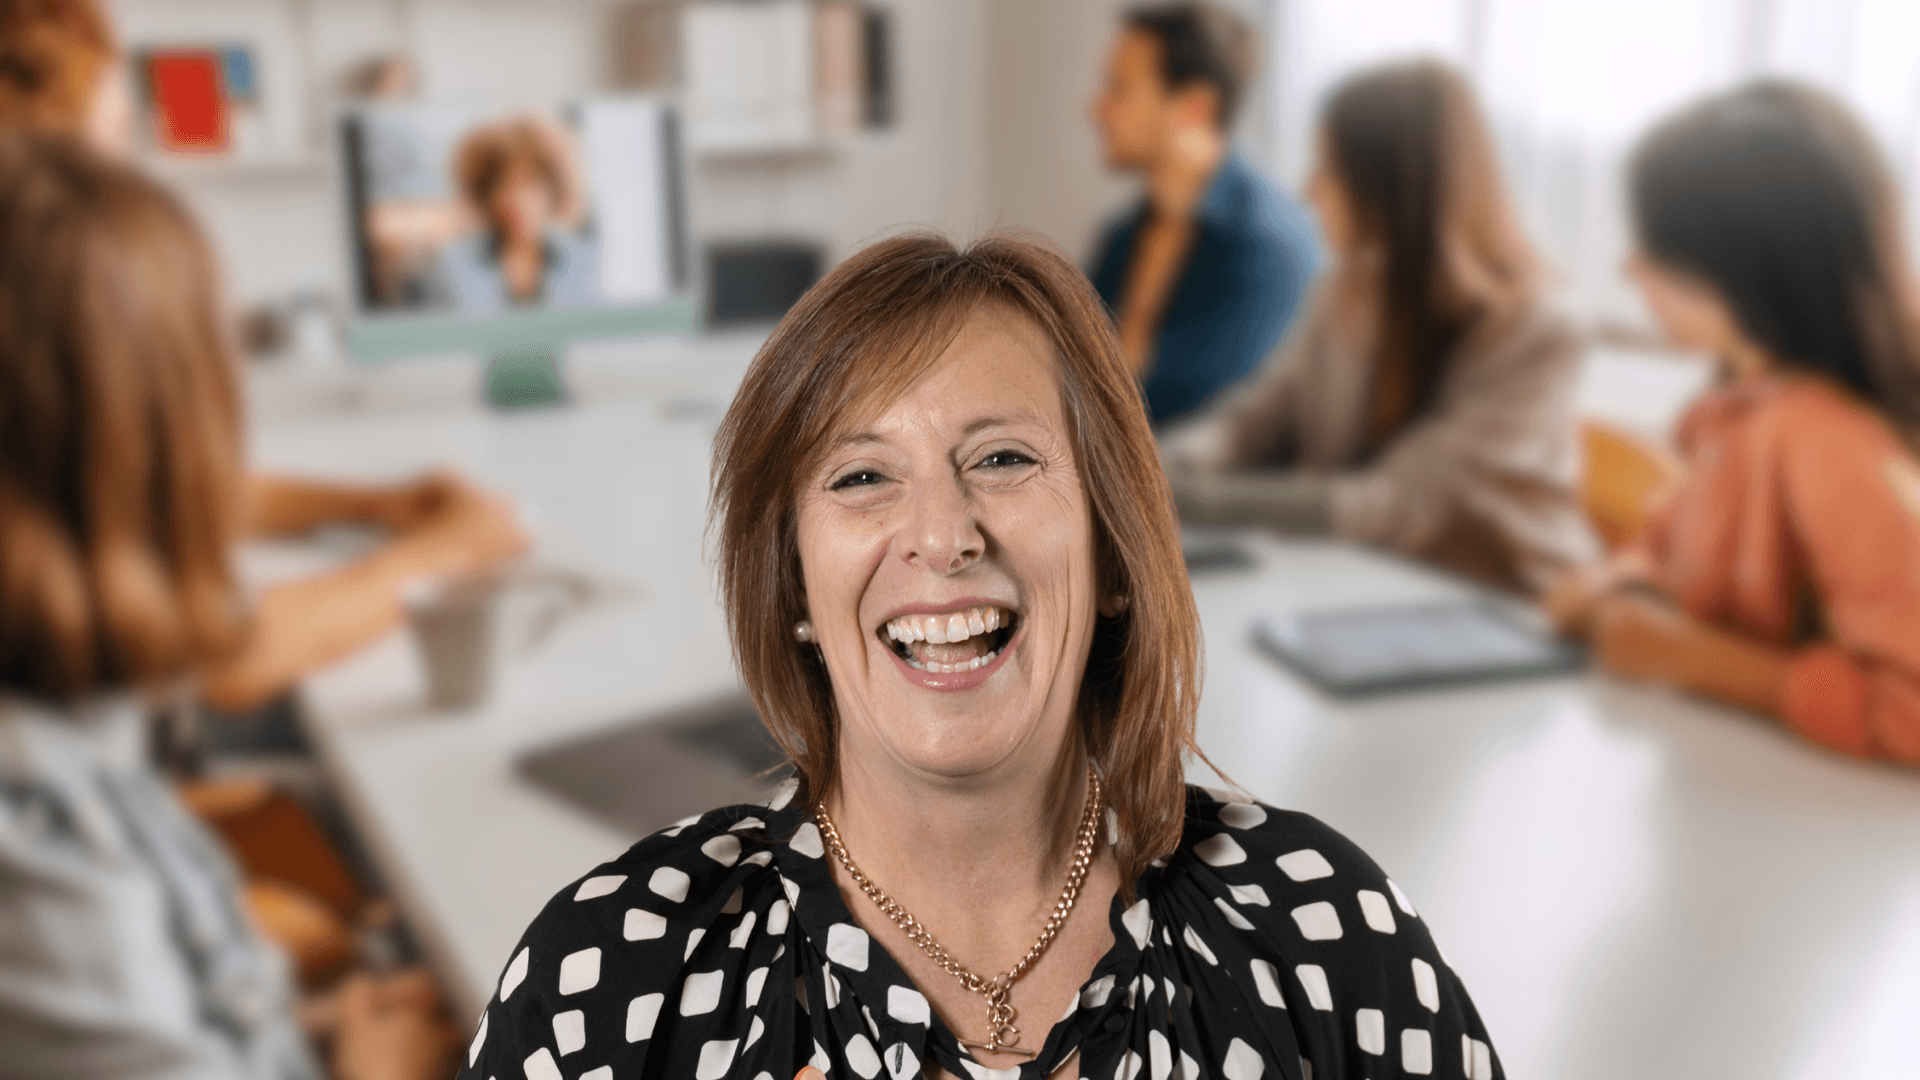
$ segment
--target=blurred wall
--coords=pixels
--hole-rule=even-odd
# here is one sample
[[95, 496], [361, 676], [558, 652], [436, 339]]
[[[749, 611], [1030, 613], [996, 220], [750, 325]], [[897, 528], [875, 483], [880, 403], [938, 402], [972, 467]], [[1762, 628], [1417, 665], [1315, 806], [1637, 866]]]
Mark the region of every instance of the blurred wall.
[[[895, 24], [896, 125], [799, 153], [700, 157], [689, 162], [693, 236], [702, 239], [775, 235], [818, 238], [835, 259], [873, 238], [911, 226], [931, 226], [966, 238], [996, 227], [1032, 228], [1055, 238], [1077, 262], [1086, 260], [1098, 224], [1134, 196], [1138, 183], [1105, 171], [1087, 113], [1125, 0], [887, 0]], [[223, 254], [233, 298], [242, 303], [279, 299], [300, 288], [345, 293], [348, 262], [329, 139], [343, 75], [373, 54], [406, 50], [417, 58], [424, 98], [471, 97], [508, 104], [553, 103], [608, 86], [607, 26], [615, 0], [108, 0], [128, 47], [245, 42], [256, 50], [269, 139], [249, 161], [151, 163], [197, 211]], [[1238, 132], [1259, 160], [1270, 159], [1273, 72], [1264, 70], [1244, 109]], [[1273, 5], [1262, 0], [1230, 0], [1268, 33]]]
[[893, 0], [895, 122], [892, 127], [839, 140], [820, 150], [781, 155], [717, 156], [694, 161], [694, 235], [709, 238], [793, 234], [821, 238], [834, 262], [867, 241], [912, 226], [927, 226], [963, 236], [988, 229], [989, 117], [986, 91], [988, 0]]
[[[331, 128], [343, 75], [358, 61], [382, 52], [411, 51], [419, 65], [423, 98], [472, 97], [507, 105], [546, 104], [607, 88], [610, 65], [605, 33], [614, 2], [600, 0], [107, 0], [128, 47], [243, 42], [253, 47], [262, 81], [262, 110], [270, 138], [245, 161], [149, 162], [196, 210], [221, 252], [233, 298], [242, 303], [279, 299], [300, 288], [345, 294], [348, 265], [338, 192], [331, 171]], [[908, 225], [928, 225], [964, 234], [989, 228], [986, 74], [987, 0], [893, 0], [896, 125], [801, 154], [695, 158], [689, 162], [693, 236], [698, 240], [717, 237], [784, 235], [819, 239], [836, 259], [865, 240]]]

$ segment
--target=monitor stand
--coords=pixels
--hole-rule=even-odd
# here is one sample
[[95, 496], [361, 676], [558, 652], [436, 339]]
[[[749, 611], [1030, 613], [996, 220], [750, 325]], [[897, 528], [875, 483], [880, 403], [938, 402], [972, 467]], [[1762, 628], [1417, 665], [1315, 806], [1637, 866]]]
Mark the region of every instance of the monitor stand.
[[557, 347], [549, 344], [513, 346], [496, 352], [488, 359], [486, 375], [486, 397], [494, 407], [502, 409], [522, 409], [563, 403], [566, 397], [561, 383]]

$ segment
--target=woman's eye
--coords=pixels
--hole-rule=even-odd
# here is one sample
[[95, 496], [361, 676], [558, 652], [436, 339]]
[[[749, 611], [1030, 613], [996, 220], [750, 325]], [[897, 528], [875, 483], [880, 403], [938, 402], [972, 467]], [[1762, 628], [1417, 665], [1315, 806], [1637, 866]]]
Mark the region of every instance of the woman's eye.
[[1035, 464], [1035, 460], [1030, 456], [1018, 450], [1005, 449], [994, 451], [979, 462], [982, 467], [991, 468], [1003, 468], [1020, 467]]
[[835, 479], [830, 485], [830, 490], [838, 491], [856, 487], [869, 486], [882, 482], [884, 478], [881, 474], [869, 469], [858, 469], [849, 472]]

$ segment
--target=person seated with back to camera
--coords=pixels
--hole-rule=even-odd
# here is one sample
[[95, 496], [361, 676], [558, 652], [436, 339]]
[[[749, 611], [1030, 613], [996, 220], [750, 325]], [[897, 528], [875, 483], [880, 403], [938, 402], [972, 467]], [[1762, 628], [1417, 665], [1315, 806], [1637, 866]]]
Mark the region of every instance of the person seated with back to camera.
[[1296, 201], [1260, 171], [1228, 135], [1256, 66], [1257, 36], [1242, 17], [1213, 2], [1144, 5], [1128, 11], [1108, 58], [1104, 86], [1092, 109], [1109, 168], [1138, 174], [1145, 183], [1143, 198], [1103, 228], [1088, 276], [1115, 316], [1125, 354], [1141, 383], [1149, 414], [1155, 425], [1177, 421], [1249, 375], [1290, 326], [1315, 270], [1318, 253], [1311, 222]]
[[1920, 423], [1920, 346], [1906, 292], [1910, 279], [1894, 185], [1871, 137], [1843, 106], [1813, 88], [1766, 82], [1707, 100], [1667, 120], [1643, 141], [1630, 166], [1630, 188], [1638, 245], [1627, 269], [1672, 342], [1715, 359], [1719, 380], [1682, 418], [1677, 437], [1687, 470], [1639, 539], [1610, 561], [1569, 574], [1549, 597], [1549, 610], [1563, 630], [1590, 640], [1602, 665], [1628, 677], [1665, 682], [1781, 718], [1799, 735], [1840, 752], [1920, 764], [1920, 470], [1911, 443]]
[[[409, 581], [456, 575], [495, 564], [520, 552], [527, 542], [509, 505], [451, 472], [439, 471], [409, 482], [391, 485], [334, 483], [255, 473], [244, 481], [241, 534], [256, 537], [297, 535], [330, 523], [362, 523], [388, 532], [391, 542], [342, 569], [269, 588], [256, 598], [244, 644], [200, 674], [200, 696], [213, 707], [237, 712], [263, 705], [287, 691], [298, 678], [346, 655], [402, 622], [402, 590]], [[0, 0], [0, 129], [56, 132], [83, 138], [109, 157], [125, 159], [132, 137], [132, 101], [111, 26], [94, 0]]]
[[1544, 301], [1536, 261], [1505, 200], [1491, 141], [1465, 80], [1438, 62], [1397, 63], [1352, 76], [1335, 90], [1322, 113], [1309, 195], [1335, 260], [1295, 332], [1255, 378], [1191, 423], [1162, 434], [1182, 521], [1208, 525], [1263, 525], [1293, 534], [1340, 536], [1419, 558], [1505, 589], [1532, 594], [1598, 550], [1578, 504], [1574, 406], [1583, 348], [1571, 324]]
[[[257, 645], [232, 570], [232, 547], [247, 512], [240, 393], [221, 315], [212, 255], [181, 203], [147, 179], [69, 136], [0, 130], [0, 475], [0, 1078], [303, 1080], [319, 1076], [302, 1037], [285, 957], [259, 936], [224, 851], [174, 796], [145, 753], [145, 712]], [[348, 979], [329, 1029], [335, 1080], [423, 1080], [444, 1075], [459, 1036], [444, 1022], [431, 980], [418, 971], [397, 977]]]
[[1133, 378], [1097, 295], [1061, 254], [1018, 238], [989, 237], [964, 250], [924, 234], [886, 240], [851, 256], [799, 301], [756, 356], [717, 436], [712, 503], [721, 589], [738, 670], [795, 773], [765, 805], [726, 806], [661, 831], [561, 889], [513, 948], [465, 1056], [462, 1077], [586, 1078], [855, 1077], [1332, 1077], [1501, 1075], [1480, 1018], [1407, 897], [1351, 842], [1311, 817], [1184, 785], [1202, 673], [1198, 623], [1169, 498]]

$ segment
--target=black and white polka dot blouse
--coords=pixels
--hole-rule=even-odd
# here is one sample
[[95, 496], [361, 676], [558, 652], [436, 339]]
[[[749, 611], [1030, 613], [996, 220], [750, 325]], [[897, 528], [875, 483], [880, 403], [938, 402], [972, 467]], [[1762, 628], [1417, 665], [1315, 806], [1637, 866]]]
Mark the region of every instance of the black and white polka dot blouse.
[[[1502, 1073], [1474, 1007], [1405, 896], [1358, 848], [1313, 818], [1258, 805], [1228, 802], [1191, 787], [1183, 840], [1177, 852], [1141, 878], [1133, 905], [1116, 898], [1108, 915], [1115, 941], [1035, 1059], [999, 1072], [972, 1061], [892, 957], [858, 928], [831, 879], [819, 832], [803, 808], [777, 796], [772, 807], [732, 806], [654, 835], [561, 892], [536, 919], [516, 948], [466, 1054], [462, 1076], [482, 1080], [788, 1080], [810, 1063], [835, 1080], [918, 1077], [928, 1064], [973, 1080], [1040, 1080], [1078, 1049], [1080, 1075], [1100, 1080], [1386, 1078], [1406, 1075], [1491, 1080]], [[1029, 1040], [1046, 1025], [1029, 1022]]]

